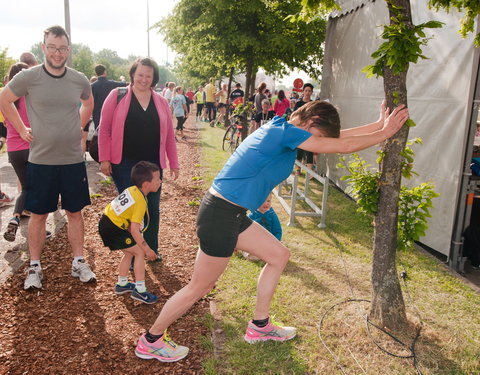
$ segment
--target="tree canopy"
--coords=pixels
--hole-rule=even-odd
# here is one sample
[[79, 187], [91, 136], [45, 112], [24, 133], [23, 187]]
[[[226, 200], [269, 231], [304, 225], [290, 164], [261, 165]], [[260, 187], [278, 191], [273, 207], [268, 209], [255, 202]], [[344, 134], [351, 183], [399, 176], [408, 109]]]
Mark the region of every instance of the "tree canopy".
[[177, 62], [177, 72], [204, 81], [211, 76], [226, 76], [232, 67], [236, 73], [244, 72], [253, 76], [260, 67], [268, 74], [283, 75], [290, 69], [301, 69], [314, 77], [320, 77], [323, 54], [322, 44], [324, 40], [326, 21], [322, 16], [311, 21], [286, 19], [288, 16], [301, 10], [301, 5], [298, 1], [248, 0], [181, 0], [174, 9], [172, 15], [154, 26], [164, 33], [166, 42], [179, 54]]

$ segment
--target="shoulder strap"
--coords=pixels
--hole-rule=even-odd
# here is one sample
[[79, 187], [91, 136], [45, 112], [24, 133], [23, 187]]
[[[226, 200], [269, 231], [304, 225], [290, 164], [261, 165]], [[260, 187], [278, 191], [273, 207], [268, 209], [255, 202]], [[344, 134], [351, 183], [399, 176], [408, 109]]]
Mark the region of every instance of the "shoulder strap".
[[121, 100], [124, 96], [125, 96], [127, 92], [127, 88], [125, 87], [119, 87], [117, 91], [117, 105]]

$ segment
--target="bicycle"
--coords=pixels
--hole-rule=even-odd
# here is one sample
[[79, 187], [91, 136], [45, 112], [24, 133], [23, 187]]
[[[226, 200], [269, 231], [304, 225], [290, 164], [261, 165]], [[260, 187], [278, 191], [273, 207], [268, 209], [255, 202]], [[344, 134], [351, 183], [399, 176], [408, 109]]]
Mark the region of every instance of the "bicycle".
[[241, 116], [236, 115], [232, 119], [231, 125], [226, 129], [223, 139], [222, 144], [222, 149], [231, 153], [233, 153], [242, 141], [242, 136], [243, 124], [241, 120]]

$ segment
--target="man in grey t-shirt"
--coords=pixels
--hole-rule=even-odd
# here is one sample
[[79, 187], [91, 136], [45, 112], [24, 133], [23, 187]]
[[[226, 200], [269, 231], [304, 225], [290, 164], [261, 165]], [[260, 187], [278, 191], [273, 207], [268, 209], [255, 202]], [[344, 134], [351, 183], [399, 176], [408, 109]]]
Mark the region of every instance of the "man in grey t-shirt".
[[[93, 108], [93, 101], [90, 84], [85, 75], [65, 66], [70, 49], [69, 36], [61, 26], [52, 26], [44, 31], [44, 41], [42, 48], [45, 58], [45, 63], [23, 71], [17, 74], [0, 94], [0, 110], [11, 122], [22, 138], [30, 143], [30, 149], [27, 170], [26, 207], [32, 214], [29, 222], [28, 237], [30, 257], [30, 265], [24, 285], [24, 289], [41, 288], [43, 275], [40, 260], [41, 253], [44, 245], [46, 220], [49, 212], [54, 212], [57, 208], [59, 195], [68, 219], [68, 235], [74, 258], [72, 265], [72, 276], [79, 277], [82, 282], [94, 281], [96, 277], [83, 257], [84, 227], [82, 209], [90, 203], [88, 183], [81, 145], [81, 131], [91, 116]], [[14, 103], [21, 96], [25, 98], [31, 129], [26, 127], [20, 117]]]

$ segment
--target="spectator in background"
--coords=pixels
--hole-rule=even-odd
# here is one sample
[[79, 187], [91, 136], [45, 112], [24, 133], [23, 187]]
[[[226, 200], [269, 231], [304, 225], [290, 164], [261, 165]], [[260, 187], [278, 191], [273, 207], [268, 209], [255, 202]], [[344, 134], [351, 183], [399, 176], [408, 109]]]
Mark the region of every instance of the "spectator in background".
[[[185, 93], [184, 95], [188, 98], [187, 107], [189, 107], [189, 105], [194, 103], [194, 92], [193, 92], [191, 87], [189, 87]], [[190, 108], [189, 111], [187, 112], [190, 112]]]
[[195, 93], [194, 97], [194, 101], [195, 101], [197, 106], [196, 111], [196, 119], [202, 121], [206, 119], [204, 114], [205, 110], [205, 93], [202, 85], [200, 85], [197, 92]]
[[164, 94], [164, 97], [167, 101], [170, 106], [170, 104], [172, 99], [175, 93], [175, 91], [174, 91], [176, 86], [174, 82], [169, 82], [166, 90]]
[[224, 122], [227, 108], [228, 87], [227, 84], [223, 83], [222, 86], [221, 90], [218, 91], [215, 95], [216, 98], [218, 98], [218, 109], [219, 115], [217, 118], [217, 123], [221, 123]]
[[38, 65], [38, 63], [35, 56], [30, 52], [26, 52], [22, 53], [19, 60], [21, 61], [19, 62], [25, 63], [29, 68], [34, 66]]
[[184, 128], [184, 124], [188, 113], [188, 110], [186, 102], [186, 98], [183, 94], [183, 89], [181, 86], [177, 86], [175, 90], [175, 94], [171, 101], [170, 105], [172, 108], [173, 115], [176, 117], [177, 121], [176, 131], [176, 135], [180, 135], [182, 140], [187, 140], [183, 133]]
[[243, 90], [241, 88], [241, 84], [239, 83], [237, 83], [234, 90], [230, 93], [230, 103], [232, 103], [238, 98], [244, 98], [245, 95]]
[[277, 99], [274, 104], [274, 110], [277, 116], [283, 116], [285, 112], [290, 106], [290, 102], [285, 96], [285, 94], [283, 90], [278, 91], [278, 95]]
[[269, 109], [270, 107], [270, 103], [268, 99], [264, 99], [262, 102], [262, 111], [253, 115], [252, 122], [251, 132], [253, 132], [266, 123], [275, 117], [275, 113], [274, 111]]
[[[4, 236], [5, 240], [11, 242], [15, 241], [17, 231], [20, 224], [20, 218], [25, 208], [26, 196], [26, 179], [29, 150], [30, 146], [28, 142], [22, 139], [20, 135], [9, 120], [5, 118], [5, 123], [7, 127], [7, 145], [8, 159], [14, 170], [20, 183], [21, 190], [17, 198], [13, 212], [13, 216], [8, 223]], [[23, 122], [27, 128], [30, 128], [30, 123], [28, 119], [26, 105], [24, 97], [20, 97], [14, 104]], [[7, 83], [17, 74], [21, 71], [29, 68], [27, 64], [20, 62], [11, 66], [9, 71]]]
[[[304, 105], [312, 101], [311, 96], [312, 96], [314, 87], [311, 83], [305, 83], [303, 87], [303, 94], [302, 98], [295, 103], [294, 111], [300, 108]], [[306, 164], [308, 168], [312, 169], [314, 161], [314, 156], [312, 152], [300, 149], [297, 149], [297, 160], [302, 163]], [[301, 168], [297, 166], [296, 170], [296, 174], [301, 174]]]
[[127, 83], [119, 82], [107, 79], [107, 72], [105, 66], [101, 64], [97, 64], [94, 68], [97, 80], [91, 84], [92, 90], [92, 94], [94, 99], [93, 120], [94, 125], [96, 130], [100, 123], [100, 119], [102, 107], [105, 100], [109, 94], [114, 88], [121, 87], [125, 87]]
[[263, 82], [258, 86], [254, 99], [254, 104], [256, 112], [259, 113], [262, 111], [262, 103], [264, 99], [267, 99], [267, 97], [264, 92], [265, 92], [267, 86], [265, 82]]
[[206, 108], [208, 120], [210, 122], [214, 120], [215, 116], [215, 87], [214, 85], [215, 79], [212, 77], [209, 82], [205, 87], [206, 99]]

